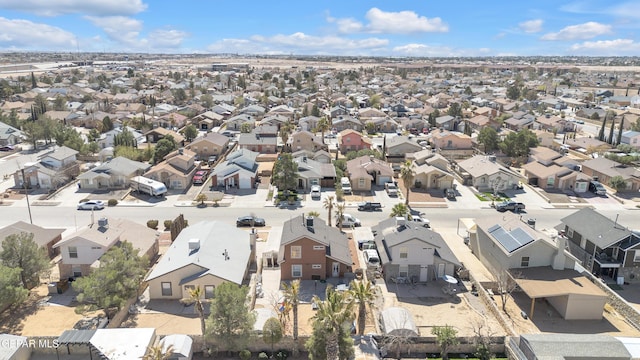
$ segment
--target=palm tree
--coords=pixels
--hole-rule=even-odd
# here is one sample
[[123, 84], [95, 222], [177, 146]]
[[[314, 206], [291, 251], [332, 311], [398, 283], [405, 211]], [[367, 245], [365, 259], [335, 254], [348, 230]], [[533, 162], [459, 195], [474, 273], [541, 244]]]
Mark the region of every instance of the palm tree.
[[415, 173], [412, 166], [412, 162], [408, 160], [403, 163], [403, 164], [399, 175], [406, 189], [406, 194], [405, 205], [409, 206], [409, 200], [410, 188], [413, 184], [414, 179], [415, 177]]
[[324, 134], [329, 128], [329, 124], [326, 118], [324, 117], [323, 117], [318, 121], [317, 126], [317, 130], [321, 131], [322, 139], [323, 145], [324, 143]]
[[345, 211], [345, 207], [344, 203], [340, 203], [336, 205], [336, 224], [339, 228], [341, 232], [342, 231], [343, 221], [343, 216]]
[[360, 281], [352, 280], [350, 286], [349, 294], [352, 300], [356, 302], [358, 307], [358, 312], [357, 316], [358, 322], [358, 334], [363, 335], [365, 328], [367, 315], [366, 310], [367, 305], [371, 307], [374, 303], [375, 297], [375, 290], [371, 287], [371, 283], [368, 281]]
[[204, 303], [202, 298], [203, 292], [202, 287], [198, 286], [194, 288], [188, 289], [188, 296], [190, 297], [181, 300], [182, 303], [189, 305], [193, 304], [194, 308], [198, 315], [200, 319], [201, 330], [203, 338], [202, 350], [205, 351], [206, 349], [206, 341], [204, 341], [206, 332], [206, 327], [204, 309]]
[[169, 345], [163, 352], [163, 340], [158, 345], [152, 346], [147, 347], [147, 352], [142, 358], [142, 360], [168, 360], [173, 354], [173, 345]]
[[398, 217], [409, 218], [410, 212], [408, 206], [402, 203], [398, 203], [393, 206], [391, 210], [390, 217]]
[[300, 287], [300, 280], [296, 279], [287, 284], [284, 282], [282, 282], [283, 292], [284, 297], [287, 303], [291, 306], [293, 313], [293, 339], [297, 341], [298, 335], [298, 311]]
[[330, 195], [325, 198], [323, 203], [323, 207], [328, 210], [328, 226], [331, 227], [332, 212], [334, 204], [333, 199], [334, 201], [334, 195]]
[[345, 324], [351, 322], [354, 316], [353, 311], [353, 302], [346, 301], [345, 294], [333, 290], [332, 286], [328, 286], [326, 292], [324, 302], [315, 294], [312, 302], [318, 304], [318, 309], [313, 318], [315, 324], [321, 326], [325, 333], [325, 346], [327, 359], [332, 360], [339, 360], [340, 351], [339, 342], [340, 333]]

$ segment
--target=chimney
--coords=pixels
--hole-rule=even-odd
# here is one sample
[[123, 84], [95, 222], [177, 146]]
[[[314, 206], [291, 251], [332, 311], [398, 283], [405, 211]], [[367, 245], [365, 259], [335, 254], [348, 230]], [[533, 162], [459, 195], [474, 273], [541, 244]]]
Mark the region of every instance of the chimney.
[[190, 239], [188, 242], [188, 246], [189, 252], [192, 252], [198, 250], [200, 247], [200, 240], [198, 239]]
[[395, 217], [396, 222], [396, 226], [398, 227], [402, 226], [406, 224], [406, 220], [405, 217], [399, 216], [397, 217]]
[[307, 216], [306, 219], [306, 226], [309, 228], [313, 228], [314, 222], [314, 217], [310, 216]]
[[557, 251], [553, 259], [552, 269], [556, 270], [563, 270], [565, 267], [565, 258], [566, 238], [564, 235], [558, 234], [560, 235], [555, 236], [555, 239], [557, 247]]

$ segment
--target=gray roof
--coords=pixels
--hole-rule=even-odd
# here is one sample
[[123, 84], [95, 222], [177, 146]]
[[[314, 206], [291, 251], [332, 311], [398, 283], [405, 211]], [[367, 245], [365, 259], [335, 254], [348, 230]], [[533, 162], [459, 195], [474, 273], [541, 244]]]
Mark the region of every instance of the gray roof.
[[533, 352], [536, 359], [543, 360], [586, 359], [610, 360], [627, 359], [631, 359], [631, 355], [622, 342], [609, 335], [599, 334], [584, 334], [547, 333], [543, 334], [524, 334], [520, 335], [520, 349], [530, 348]]
[[390, 248], [396, 246], [413, 239], [421, 241], [434, 247], [435, 251], [435, 255], [446, 261], [456, 265], [461, 265], [459, 261], [453, 253], [440, 234], [422, 226], [418, 223], [406, 220], [406, 224], [398, 226], [396, 223], [396, 218], [389, 218], [384, 220], [372, 227], [372, 231], [375, 235], [374, 239], [383, 265], [392, 261]]
[[[249, 233], [224, 222], [216, 221], [203, 221], [183, 229], [171, 246], [165, 253], [151, 273], [147, 276], [146, 281], [162, 276], [190, 265], [195, 265], [201, 270], [189, 275], [184, 278], [194, 278], [211, 274], [217, 277], [237, 284], [241, 284], [245, 274], [251, 253], [249, 237]], [[189, 242], [192, 238], [200, 240], [200, 248], [195, 251], [189, 251]], [[227, 261], [222, 254], [226, 251], [229, 256]]]
[[33, 240], [40, 246], [45, 246], [54, 239], [59, 236], [63, 233], [65, 229], [48, 229], [35, 225], [26, 223], [22, 221], [19, 221], [0, 229], [0, 241], [4, 239], [9, 235], [22, 233], [22, 232], [35, 234]]
[[138, 173], [142, 173], [150, 168], [152, 166], [145, 163], [134, 161], [124, 157], [119, 156], [94, 168], [89, 171], [78, 176], [78, 179], [89, 178], [94, 178], [93, 174], [120, 174], [126, 176], [132, 176]]
[[329, 163], [321, 163], [305, 156], [303, 156], [294, 158], [294, 160], [298, 165], [298, 176], [309, 179], [310, 178], [333, 178], [337, 177], [334, 165]]
[[[313, 227], [307, 227], [305, 219], [300, 215], [285, 222], [283, 225], [280, 247], [282, 249], [287, 244], [302, 238], [307, 238], [326, 246], [326, 256], [348, 265], [352, 265], [352, 261], [349, 249], [349, 241], [346, 235], [334, 227], [330, 227], [322, 220], [318, 218], [313, 218]], [[283, 251], [279, 251], [279, 261], [283, 259]]]
[[277, 145], [277, 137], [261, 136], [258, 134], [244, 133], [239, 135], [238, 139], [238, 143], [240, 146], [245, 145]]
[[51, 153], [50, 153], [43, 156], [44, 158], [48, 157], [52, 158], [56, 160], [63, 160], [72, 156], [76, 156], [79, 152], [73, 149], [69, 148], [65, 146], [64, 145]]
[[218, 133], [214, 132], [210, 132], [203, 137], [198, 138], [193, 141], [190, 145], [189, 147], [191, 147], [205, 140], [213, 144], [215, 144], [222, 147], [222, 146], [226, 146], [229, 141], [228, 137]]
[[19, 130], [13, 127], [2, 122], [0, 122], [0, 139], [7, 139], [12, 136], [21, 137], [22, 137], [22, 132]]
[[520, 175], [506, 168], [494, 161], [489, 160], [489, 158], [485, 156], [481, 155], [476, 155], [458, 163], [459, 168], [468, 173], [475, 178], [485, 175], [491, 175], [500, 172], [516, 177], [521, 177]]
[[610, 246], [629, 237], [632, 233], [629, 229], [613, 220], [610, 219], [590, 208], [584, 208], [568, 216], [561, 219], [562, 224], [579, 233], [585, 238], [597, 245], [600, 249], [605, 249]]

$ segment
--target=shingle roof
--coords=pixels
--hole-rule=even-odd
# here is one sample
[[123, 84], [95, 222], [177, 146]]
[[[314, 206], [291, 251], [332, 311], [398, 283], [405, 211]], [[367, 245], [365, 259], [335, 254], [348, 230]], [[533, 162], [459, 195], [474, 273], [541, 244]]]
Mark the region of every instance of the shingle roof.
[[582, 237], [596, 244], [599, 248], [604, 249], [630, 236], [631, 232], [628, 228], [615, 221], [610, 219], [590, 208], [584, 208], [561, 219], [562, 223], [582, 235]]
[[8, 236], [14, 234], [18, 234], [22, 232], [30, 233], [34, 234], [34, 241], [40, 246], [44, 246], [55, 238], [63, 233], [65, 229], [48, 229], [35, 225], [26, 223], [22, 221], [19, 221], [12, 224], [8, 225], [0, 230], [0, 241], [4, 239]]
[[[300, 215], [283, 223], [283, 227], [280, 245], [281, 250], [286, 244], [304, 237], [310, 239], [326, 246], [327, 248], [327, 256], [332, 258], [345, 264], [351, 265], [352, 261], [348, 246], [349, 242], [347, 236], [336, 228], [328, 226], [325, 222], [318, 218], [313, 218], [313, 227], [308, 227], [304, 218]], [[279, 256], [281, 261], [284, 254], [280, 250]]]

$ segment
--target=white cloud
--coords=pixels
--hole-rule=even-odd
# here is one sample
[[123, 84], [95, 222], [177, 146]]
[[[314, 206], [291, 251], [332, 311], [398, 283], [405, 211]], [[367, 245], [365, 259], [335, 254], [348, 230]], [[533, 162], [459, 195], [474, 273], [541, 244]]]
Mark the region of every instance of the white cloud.
[[7, 49], [38, 50], [43, 48], [52, 49], [73, 50], [76, 46], [76, 38], [74, 34], [57, 27], [41, 23], [35, 23], [29, 20], [15, 19], [8, 19], [0, 17], [0, 47]]
[[606, 55], [637, 54], [640, 50], [640, 44], [631, 39], [615, 39], [613, 40], [587, 41], [572, 45], [570, 49], [575, 52], [591, 55]]
[[133, 18], [122, 16], [95, 17], [90, 16], [85, 17], [92, 22], [96, 26], [101, 28], [105, 33], [109, 39], [130, 49], [134, 48], [137, 49], [146, 48], [146, 40], [138, 38], [143, 26], [141, 21]]
[[338, 29], [341, 33], [354, 33], [362, 31], [363, 27], [362, 23], [352, 18], [345, 18], [341, 19], [337, 19], [336, 22]]
[[367, 27], [370, 32], [379, 33], [406, 33], [429, 32], [448, 32], [448, 25], [442, 21], [439, 17], [431, 18], [420, 16], [413, 11], [386, 12], [374, 7], [369, 10], [365, 16], [369, 22]]
[[533, 19], [535, 20], [530, 20], [519, 23], [518, 26], [520, 30], [526, 33], [536, 33], [541, 31], [542, 30], [543, 20], [541, 19]]
[[165, 49], [170, 48], [176, 48], [181, 46], [184, 38], [188, 36], [186, 32], [178, 30], [172, 29], [158, 29], [153, 31], [149, 34], [148, 39], [149, 43], [152, 48], [161, 48]]
[[611, 26], [595, 22], [588, 22], [581, 24], [568, 26], [555, 33], [548, 33], [542, 36], [540, 40], [565, 40], [588, 39], [601, 35], [610, 34], [611, 32]]
[[144, 11], [148, 6], [140, 0], [59, 0], [55, 1], [49, 0], [0, 0], [0, 8], [22, 11], [32, 13], [43, 16], [55, 16], [65, 14], [83, 14], [97, 16], [132, 15]]

